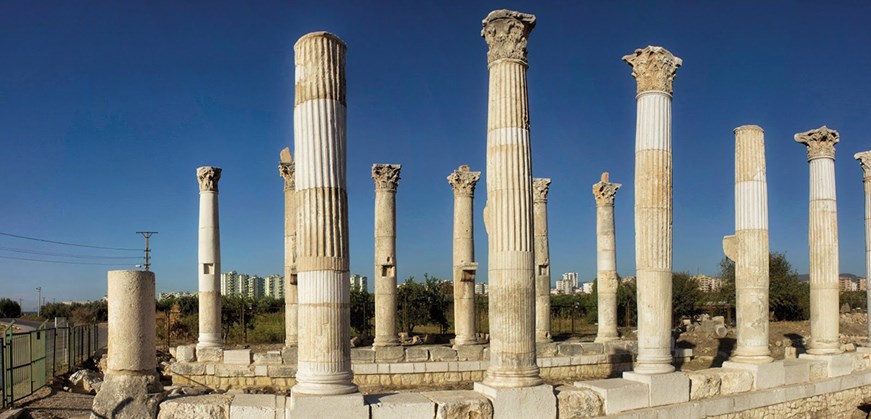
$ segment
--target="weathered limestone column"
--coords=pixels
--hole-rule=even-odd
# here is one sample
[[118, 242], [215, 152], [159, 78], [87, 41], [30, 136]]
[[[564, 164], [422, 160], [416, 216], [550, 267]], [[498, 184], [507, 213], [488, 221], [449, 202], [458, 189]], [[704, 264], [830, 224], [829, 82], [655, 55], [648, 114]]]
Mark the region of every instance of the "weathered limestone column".
[[294, 123], [296, 166], [296, 196], [298, 208], [297, 235], [298, 320], [299, 334], [297, 383], [292, 390], [293, 395], [337, 395], [357, 392], [357, 386], [353, 384], [350, 357], [350, 311], [348, 213], [346, 183], [346, 100], [345, 69], [346, 45], [335, 35], [324, 32], [314, 32], [301, 37], [294, 46], [296, 71]]
[[608, 342], [618, 339], [617, 322], [617, 292], [618, 282], [616, 266], [616, 248], [614, 210], [614, 203], [617, 190], [623, 185], [609, 182], [609, 173], [603, 172], [600, 182], [593, 185], [592, 190], [596, 203], [597, 211], [597, 292], [598, 330], [595, 342]]
[[834, 164], [835, 144], [839, 142], [839, 133], [824, 126], [818, 129], [795, 134], [795, 141], [804, 144], [807, 148], [810, 171], [809, 232], [810, 262], [810, 271], [811, 339], [807, 346], [807, 353], [815, 355], [841, 354], [839, 338], [839, 265], [835, 172]]
[[372, 175], [375, 185], [375, 224], [374, 229], [375, 247], [375, 330], [374, 347], [398, 346], [400, 342], [397, 333], [396, 313], [397, 309], [396, 235], [396, 209], [395, 198], [400, 177], [401, 165], [395, 164], [374, 164], [372, 168]]
[[[871, 278], [871, 150], [854, 154], [854, 158], [860, 162], [864, 177], [863, 178], [865, 198], [865, 226], [866, 248], [866, 278]], [[866, 293], [868, 304], [866, 312], [871, 312], [871, 287], [866, 287]], [[867, 336], [871, 336], [871, 320], [868, 323], [869, 332]]]
[[284, 275], [285, 289], [285, 323], [286, 333], [285, 346], [290, 348], [298, 345], [298, 295], [297, 284], [296, 251], [297, 205], [295, 197], [295, 168], [291, 153], [288, 148], [284, 148], [280, 154], [279, 172], [284, 181], [285, 220], [284, 225], [285, 259]]
[[91, 418], [156, 418], [162, 387], [156, 374], [156, 353], [154, 349], [156, 342], [155, 299], [155, 273], [149, 271], [120, 270], [108, 272], [108, 360], [105, 380], [93, 402]]
[[638, 356], [634, 372], [644, 374], [667, 373], [673, 371], [671, 350], [672, 306], [672, 184], [671, 117], [672, 86], [676, 71], [683, 61], [664, 48], [656, 46], [648, 46], [622, 58], [633, 68], [632, 76], [637, 80], [637, 106], [635, 184], [635, 210], [638, 323]]
[[198, 256], [198, 295], [199, 331], [198, 348], [213, 347], [222, 347], [221, 318], [222, 320], [221, 305], [220, 280], [221, 267], [220, 260], [220, 240], [218, 198], [218, 182], [221, 176], [221, 168], [206, 166], [197, 168], [197, 177], [200, 189]]
[[737, 346], [730, 358], [731, 362], [757, 364], [773, 362], [768, 345], [769, 339], [769, 242], [766, 167], [763, 128], [753, 125], [747, 125], [735, 128], [735, 235], [725, 237], [723, 247], [727, 257], [735, 262]]
[[473, 219], [474, 195], [475, 187], [480, 178], [480, 172], [471, 172], [468, 165], [463, 165], [446, 177], [454, 192], [453, 249], [454, 316], [455, 346], [477, 344], [475, 324], [475, 289], [475, 279], [478, 265], [475, 261], [474, 248], [474, 224]]
[[550, 287], [551, 283], [550, 270], [547, 215], [547, 197], [551, 178], [533, 178], [533, 184], [534, 240], [535, 258], [536, 322], [535, 343], [544, 343], [551, 342], [550, 313]]

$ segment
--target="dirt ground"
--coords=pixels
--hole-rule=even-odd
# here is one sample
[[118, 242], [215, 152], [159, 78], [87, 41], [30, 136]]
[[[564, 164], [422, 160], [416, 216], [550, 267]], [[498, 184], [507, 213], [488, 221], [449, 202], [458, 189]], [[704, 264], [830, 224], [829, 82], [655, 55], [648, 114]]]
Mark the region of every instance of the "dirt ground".
[[88, 417], [94, 396], [89, 394], [70, 392], [65, 391], [61, 388], [56, 388], [51, 386], [47, 386], [39, 390], [30, 396], [21, 400], [15, 404], [15, 408], [24, 408], [30, 415], [33, 419], [44, 419]]

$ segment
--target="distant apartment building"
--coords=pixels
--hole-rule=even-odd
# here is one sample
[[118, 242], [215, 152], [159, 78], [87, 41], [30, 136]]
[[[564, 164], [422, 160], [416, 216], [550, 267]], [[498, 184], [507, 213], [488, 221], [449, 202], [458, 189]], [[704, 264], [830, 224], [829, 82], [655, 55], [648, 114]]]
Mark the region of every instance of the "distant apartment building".
[[350, 286], [352, 290], [359, 290], [368, 291], [368, 278], [365, 276], [357, 274], [350, 275]]
[[630, 283], [634, 284], [636, 281], [636, 277], [634, 276], [627, 276], [629, 277], [625, 277], [621, 278], [621, 284], [630, 284]]
[[839, 278], [839, 289], [841, 292], [850, 291], [859, 291], [860, 286], [860, 282], [858, 278], [852, 276], [840, 275]]
[[859, 280], [859, 291], [867, 291], [867, 278], [863, 277], [860, 277]]
[[561, 279], [556, 281], [556, 294], [573, 294], [578, 288], [578, 276], [577, 272], [569, 272], [563, 274]]
[[[197, 297], [197, 292], [174, 291], [172, 292], [162, 292], [158, 293], [158, 300], [162, 300], [171, 298], [192, 297]], [[67, 301], [62, 303], [67, 304]]]
[[593, 282], [585, 282], [587, 283], [582, 283], [579, 289], [581, 293], [586, 294], [592, 294], [593, 290]]
[[480, 295], [487, 295], [489, 291], [489, 285], [486, 283], [476, 283], [475, 286], [475, 294]]
[[264, 295], [268, 297], [279, 299], [284, 299], [285, 293], [285, 289], [284, 278], [280, 275], [275, 274], [267, 276], [264, 280]]
[[722, 280], [721, 278], [706, 276], [708, 275], [697, 275], [690, 278], [697, 282], [699, 290], [706, 293], [715, 292], [722, 288]]
[[249, 298], [257, 298], [268, 297], [280, 299], [284, 299], [284, 283], [283, 276], [275, 274], [264, 278], [257, 275], [251, 275], [234, 271], [221, 272], [221, 294], [227, 296], [241, 296]]

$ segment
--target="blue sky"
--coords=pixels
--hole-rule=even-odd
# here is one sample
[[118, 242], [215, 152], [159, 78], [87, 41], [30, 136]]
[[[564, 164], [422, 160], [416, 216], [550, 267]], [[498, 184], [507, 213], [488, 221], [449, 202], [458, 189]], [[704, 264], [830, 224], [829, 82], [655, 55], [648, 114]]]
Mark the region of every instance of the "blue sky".
[[[595, 277], [595, 207], [590, 187], [604, 170], [623, 186], [615, 199], [619, 274], [634, 274], [633, 194], [635, 82], [621, 57], [645, 45], [663, 45], [685, 61], [675, 81], [673, 109], [674, 194], [674, 270], [715, 274], [722, 256], [721, 237], [733, 231], [733, 127], [755, 123], [766, 129], [771, 249], [784, 252], [799, 272], [807, 272], [808, 167], [803, 146], [793, 142], [792, 134], [825, 125], [840, 131], [836, 168], [842, 272], [864, 273], [863, 195], [860, 171], [852, 153], [871, 148], [871, 88], [868, 82], [871, 2], [499, 2], [316, 2], [49, 2], [3, 1], [0, 17], [0, 192], [0, 232], [109, 247], [138, 248], [144, 244], [138, 230], [160, 231], [152, 241], [158, 291], [196, 289], [198, 190], [194, 170], [203, 164], [223, 167], [220, 194], [223, 269], [264, 275], [283, 272], [283, 191], [277, 167], [279, 149], [292, 145], [293, 43], [305, 33], [322, 29], [335, 33], [348, 43], [348, 180], [352, 272], [372, 276], [374, 191], [369, 171], [372, 163], [398, 163], [404, 165], [397, 198], [399, 278], [427, 273], [446, 278], [451, 274], [452, 191], [445, 177], [461, 163], [484, 169], [487, 91], [486, 45], [480, 36], [481, 20], [493, 8], [509, 8], [535, 14], [539, 21], [529, 40], [529, 80], [534, 176], [552, 178], [549, 206], [550, 241], [553, 281], [563, 272], [578, 271], [584, 281]], [[23, 299], [26, 309], [33, 308], [41, 284], [48, 301], [99, 298], [106, 292], [106, 270], [125, 266], [53, 264], [0, 258], [0, 296]], [[102, 256], [137, 256], [136, 252], [83, 249], [0, 237], [0, 248]], [[481, 179], [475, 203], [477, 251], [481, 278], [486, 278], [486, 236], [481, 219], [486, 187]], [[117, 260], [52, 257], [0, 250], [0, 256], [102, 262]]]

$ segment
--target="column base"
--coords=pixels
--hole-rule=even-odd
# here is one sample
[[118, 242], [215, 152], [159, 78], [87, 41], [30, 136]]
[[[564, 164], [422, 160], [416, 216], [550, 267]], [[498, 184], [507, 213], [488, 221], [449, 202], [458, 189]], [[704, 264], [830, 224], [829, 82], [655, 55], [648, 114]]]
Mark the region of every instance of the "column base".
[[479, 343], [476, 337], [472, 336], [473, 337], [465, 336], [457, 336], [454, 340], [454, 347], [459, 346], [475, 345], [479, 344]]
[[286, 412], [287, 417], [306, 419], [346, 419], [368, 419], [370, 415], [370, 406], [366, 405], [362, 394], [358, 392], [340, 395], [310, 395], [297, 393], [295, 385], [292, 391]]
[[399, 340], [398, 336], [392, 337], [378, 337], [376, 336], [373, 342], [373, 347], [389, 347], [400, 346], [401, 344], [400, 340]]
[[633, 369], [633, 372], [640, 374], [650, 375], [671, 373], [675, 371], [675, 367], [671, 364], [673, 361], [673, 357], [669, 350], [669, 355], [666, 357], [650, 357], [644, 358], [640, 355], [636, 358], [636, 362]]
[[331, 396], [358, 393], [358, 386], [352, 382], [353, 376], [350, 372], [334, 374], [312, 376], [300, 371], [296, 377], [298, 383], [291, 388], [293, 394], [320, 396]]
[[739, 355], [735, 354], [737, 355], [733, 355], [729, 358], [729, 362], [744, 364], [765, 364], [773, 362], [774, 360], [771, 356], [767, 355]]
[[604, 343], [619, 340], [619, 336], [615, 333], [614, 335], [599, 335], [595, 338], [594, 342], [599, 343]]
[[526, 368], [498, 369], [492, 368], [487, 370], [483, 382], [483, 384], [489, 387], [500, 388], [510, 388], [533, 387], [544, 384], [540, 375], [540, 371], [538, 367], [528, 367]]
[[651, 375], [643, 374], [636, 372], [624, 372], [623, 377], [625, 380], [642, 383], [648, 385], [648, 403], [650, 407], [672, 404], [688, 402], [690, 395], [690, 382], [688, 377], [682, 373], [678, 372]]
[[220, 333], [200, 333], [198, 337], [197, 348], [219, 348], [223, 347], [223, 343]]
[[811, 347], [809, 346], [806, 353], [813, 355], [835, 355], [843, 353], [843, 350], [840, 349], [840, 343], [835, 345], [831, 345]]
[[483, 383], [475, 382], [474, 387], [475, 391], [484, 395], [492, 401], [494, 418], [530, 418], [557, 419], [557, 401], [551, 385], [543, 384], [529, 387], [511, 388], [493, 387]]
[[553, 341], [550, 333], [542, 333], [538, 332], [540, 333], [536, 333], [536, 336], [535, 343], [549, 343]]
[[826, 363], [826, 369], [828, 373], [828, 377], [836, 377], [852, 374], [852, 368], [853, 356], [841, 353], [837, 353], [835, 354], [818, 355], [812, 354], [803, 354], [799, 355], [799, 359], [804, 359], [816, 361], [822, 361]]
[[780, 361], [765, 363], [745, 363], [731, 360], [723, 363], [721, 368], [728, 368], [745, 370], [751, 372], [754, 378], [754, 389], [763, 389], [782, 386], [785, 384], [785, 374], [784, 361]]

